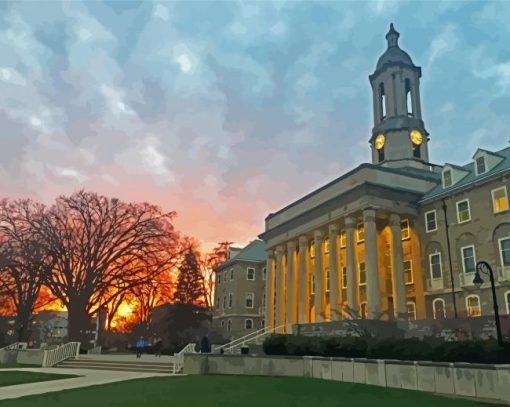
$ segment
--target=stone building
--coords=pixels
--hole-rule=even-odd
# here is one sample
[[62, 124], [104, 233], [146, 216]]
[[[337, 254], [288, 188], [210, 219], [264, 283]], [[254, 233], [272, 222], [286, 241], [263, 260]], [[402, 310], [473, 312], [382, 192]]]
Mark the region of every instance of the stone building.
[[260, 240], [255, 240], [242, 249], [229, 250], [230, 255], [227, 261], [218, 266], [215, 270], [215, 303], [213, 311], [213, 329], [227, 339], [235, 339], [264, 328], [266, 262], [265, 243]]
[[292, 324], [320, 322], [351, 318], [386, 319], [422, 319], [454, 316], [454, 302], [459, 316], [491, 314], [490, 290], [485, 283], [479, 291], [472, 284], [475, 260], [480, 259], [491, 261], [498, 273], [498, 294], [508, 313], [510, 265], [510, 219], [507, 194], [510, 176], [510, 148], [495, 152], [478, 149], [471, 164], [463, 166], [448, 164], [442, 166], [429, 163], [429, 136], [422, 118], [420, 95], [421, 70], [398, 45], [399, 33], [391, 26], [386, 36], [387, 49], [379, 59], [374, 72], [369, 78], [372, 90], [374, 124], [370, 141], [373, 163], [365, 163], [265, 218], [265, 230], [260, 236], [267, 244], [267, 303], [265, 319], [270, 327], [284, 327], [289, 331]]

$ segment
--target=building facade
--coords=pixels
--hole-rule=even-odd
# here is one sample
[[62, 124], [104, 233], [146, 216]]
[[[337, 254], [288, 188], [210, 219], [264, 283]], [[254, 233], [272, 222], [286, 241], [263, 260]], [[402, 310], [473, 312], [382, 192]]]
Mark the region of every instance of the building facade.
[[230, 258], [215, 269], [215, 302], [213, 312], [213, 327], [215, 331], [221, 334], [223, 338], [232, 340], [264, 328], [265, 301], [266, 255], [264, 242], [260, 240], [255, 240], [242, 249], [231, 252]]
[[449, 164], [439, 166], [429, 162], [429, 136], [422, 118], [420, 95], [421, 70], [398, 44], [399, 34], [392, 26], [386, 36], [387, 49], [379, 59], [374, 72], [369, 78], [372, 89], [374, 124], [370, 141], [373, 162], [364, 164], [280, 210], [265, 217], [265, 231], [260, 236], [267, 244], [266, 322], [269, 326], [290, 329], [293, 324], [320, 322], [351, 318], [386, 319], [418, 319], [454, 316], [456, 307], [458, 316], [491, 314], [490, 290], [485, 283], [479, 291], [472, 284], [476, 259], [484, 259], [493, 264], [498, 274], [498, 294], [508, 313], [510, 283], [507, 279], [510, 269], [510, 219], [507, 194], [510, 176], [510, 149], [493, 152], [478, 149], [471, 163], [462, 167]]

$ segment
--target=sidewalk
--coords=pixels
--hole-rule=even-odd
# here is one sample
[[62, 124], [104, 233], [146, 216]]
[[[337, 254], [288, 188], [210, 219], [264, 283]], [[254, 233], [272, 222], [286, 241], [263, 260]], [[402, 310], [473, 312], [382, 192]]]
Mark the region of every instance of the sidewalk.
[[47, 368], [21, 368], [17, 369], [2, 369], [0, 372], [17, 371], [29, 371], [43, 373], [62, 374], [79, 375], [80, 377], [49, 381], [23, 384], [1, 387], [0, 390], [0, 400], [17, 398], [30, 395], [34, 395], [71, 389], [135, 379], [166, 376], [174, 376], [170, 374], [130, 372], [108, 371], [81, 369]]

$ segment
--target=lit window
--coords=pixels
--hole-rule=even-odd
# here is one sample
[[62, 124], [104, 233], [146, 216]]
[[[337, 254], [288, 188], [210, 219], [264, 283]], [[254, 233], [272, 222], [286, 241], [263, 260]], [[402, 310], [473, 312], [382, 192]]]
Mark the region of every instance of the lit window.
[[441, 254], [439, 253], [434, 253], [429, 256], [430, 267], [431, 275], [432, 279], [441, 279], [442, 277], [441, 258]]
[[245, 319], [245, 329], [252, 329], [253, 327], [253, 320], [251, 319]]
[[227, 322], [227, 330], [230, 331], [231, 331], [232, 325], [232, 321], [229, 319]]
[[361, 302], [360, 305], [360, 315], [361, 319], [368, 319], [368, 307], [367, 302]]
[[471, 295], [466, 298], [466, 303], [467, 315], [470, 317], [474, 317], [481, 316], [481, 310], [479, 297], [476, 295]]
[[342, 267], [342, 278], [341, 285], [342, 283], [342, 288], [347, 288], [347, 269], [344, 265], [344, 267]]
[[346, 230], [342, 230], [340, 234], [340, 246], [341, 248], [345, 248], [346, 246]]
[[313, 240], [312, 240], [309, 245], [310, 257], [311, 258], [315, 258], [315, 244]]
[[230, 272], [230, 280], [233, 281], [234, 279], [234, 269], [231, 269]]
[[326, 292], [329, 292], [330, 290], [330, 273], [329, 269], [326, 269]]
[[359, 223], [357, 227], [357, 241], [359, 242], [363, 242], [364, 240], [364, 225], [363, 223]]
[[267, 270], [267, 269], [265, 266], [262, 271], [262, 279], [265, 280], [266, 280]]
[[432, 303], [433, 307], [433, 318], [436, 319], [445, 319], [446, 317], [446, 313], [445, 302], [444, 300], [440, 298], [435, 298]]
[[405, 219], [401, 221], [401, 234], [402, 240], [408, 239], [410, 236], [410, 232], [409, 223], [408, 219]]
[[457, 213], [458, 223], [463, 223], [469, 221], [470, 221], [470, 211], [469, 200], [465, 200], [457, 202]]
[[451, 170], [447, 170], [443, 171], [443, 183], [445, 188], [450, 187], [452, 184], [452, 177]]
[[233, 293], [229, 293], [229, 303], [228, 308], [232, 308], [233, 304]]
[[315, 294], [315, 276], [316, 275], [312, 274], [310, 279], [311, 287], [311, 293], [312, 295]]
[[504, 238], [499, 240], [500, 249], [501, 261], [503, 267], [510, 267], [510, 237], [508, 238]]
[[491, 191], [492, 196], [493, 208], [494, 213], [497, 213], [501, 212], [506, 211], [509, 209], [509, 205], [506, 186], [503, 186], [503, 187], [495, 189]]
[[254, 306], [254, 294], [252, 293], [248, 293], [246, 294], [245, 303], [245, 307], [248, 308], [253, 308]]
[[475, 251], [474, 246], [469, 246], [461, 248], [464, 274], [465, 273], [473, 273], [475, 270], [475, 266], [476, 262], [475, 257]]
[[255, 280], [255, 269], [253, 268], [247, 268], [247, 280]]
[[412, 260], [410, 259], [406, 260], [404, 260], [404, 264], [403, 262], [404, 268], [404, 280], [406, 285], [408, 285], [413, 284], [414, 280], [413, 279], [412, 264]]
[[407, 302], [407, 309], [408, 319], [411, 320], [416, 320], [416, 306], [414, 302]]
[[359, 285], [361, 286], [366, 285], [366, 271], [365, 262], [360, 262], [359, 265]]
[[485, 157], [481, 156], [476, 159], [476, 172], [478, 175], [486, 172]]
[[425, 218], [426, 232], [432, 232], [436, 230], [437, 230], [437, 222], [436, 215], [437, 217], [436, 210], [435, 210], [430, 211], [425, 213]]
[[324, 241], [324, 253], [329, 253], [329, 238], [326, 238]]

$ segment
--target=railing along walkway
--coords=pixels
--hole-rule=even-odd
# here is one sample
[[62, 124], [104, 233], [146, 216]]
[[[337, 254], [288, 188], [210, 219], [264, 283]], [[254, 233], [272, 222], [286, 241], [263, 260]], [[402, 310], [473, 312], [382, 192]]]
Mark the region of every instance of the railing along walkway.
[[215, 348], [213, 353], [221, 353], [222, 349], [226, 353], [232, 353], [235, 349], [245, 345], [249, 343], [252, 343], [270, 334], [279, 332], [280, 331], [284, 331], [286, 325], [282, 325], [273, 328], [271, 327], [266, 327], [236, 339], [228, 343]]
[[195, 343], [189, 343], [179, 352], [174, 354], [173, 373], [175, 374], [181, 371], [183, 367], [184, 361], [184, 354], [187, 353], [197, 353], [195, 349], [196, 345]]
[[51, 350], [45, 350], [43, 358], [42, 367], [52, 367], [65, 360], [74, 357], [78, 357], [80, 348], [80, 342], [70, 342]]

